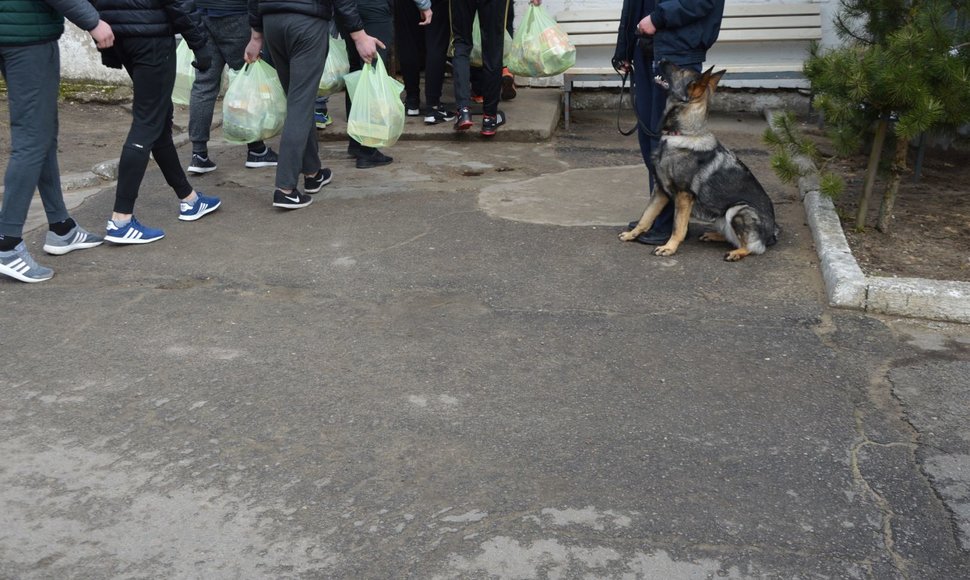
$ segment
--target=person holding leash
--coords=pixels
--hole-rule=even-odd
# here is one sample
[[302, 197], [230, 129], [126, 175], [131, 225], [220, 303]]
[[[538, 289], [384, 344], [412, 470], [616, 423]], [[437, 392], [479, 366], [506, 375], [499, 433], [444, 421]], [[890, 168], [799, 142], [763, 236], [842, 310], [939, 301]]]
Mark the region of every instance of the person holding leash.
[[22, 238], [24, 225], [35, 190], [39, 190], [49, 225], [44, 249], [47, 253], [59, 255], [100, 245], [103, 239], [86, 231], [69, 216], [62, 193], [57, 156], [58, 113], [57, 105], [60, 82], [60, 54], [58, 40], [64, 32], [64, 15], [81, 29], [89, 32], [99, 48], [109, 48], [114, 42], [113, 31], [87, 0], [8, 0], [0, 3], [0, 72], [7, 84], [11, 139], [10, 156], [5, 175], [3, 200], [0, 209], [0, 273], [24, 282], [33, 283], [50, 279], [54, 273], [52, 269], [37, 264], [27, 250]]
[[[659, 145], [659, 133], [666, 102], [666, 90], [653, 80], [659, 73], [659, 63], [665, 60], [684, 68], [700, 71], [707, 53], [718, 37], [724, 11], [724, 0], [624, 0], [622, 10], [616, 48], [612, 61], [615, 69], [622, 74], [631, 74], [631, 87], [635, 101], [635, 110], [638, 120], [638, 137], [641, 153], [649, 174], [649, 189], [652, 193], [655, 186], [655, 172], [652, 162], [652, 150]], [[672, 233], [673, 223], [673, 204], [668, 204], [657, 218], [650, 230], [637, 237], [636, 241], [657, 246], [666, 243]], [[633, 228], [638, 223], [634, 220], [629, 227]]]

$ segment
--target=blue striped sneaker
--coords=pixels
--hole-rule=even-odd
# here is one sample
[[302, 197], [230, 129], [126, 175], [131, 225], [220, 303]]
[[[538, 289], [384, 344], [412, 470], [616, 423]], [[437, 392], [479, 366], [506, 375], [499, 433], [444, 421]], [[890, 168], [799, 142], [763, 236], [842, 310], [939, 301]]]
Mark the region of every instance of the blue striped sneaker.
[[221, 206], [221, 200], [218, 198], [204, 195], [200, 192], [196, 192], [197, 198], [194, 203], [189, 203], [184, 201], [180, 202], [180, 212], [179, 219], [183, 221], [195, 221], [217, 209]]
[[118, 244], [144, 244], [156, 241], [164, 237], [164, 232], [158, 229], [150, 228], [141, 224], [133, 217], [132, 217], [129, 223], [119, 226], [113, 221], [109, 220], [107, 226], [105, 240], [111, 242]]

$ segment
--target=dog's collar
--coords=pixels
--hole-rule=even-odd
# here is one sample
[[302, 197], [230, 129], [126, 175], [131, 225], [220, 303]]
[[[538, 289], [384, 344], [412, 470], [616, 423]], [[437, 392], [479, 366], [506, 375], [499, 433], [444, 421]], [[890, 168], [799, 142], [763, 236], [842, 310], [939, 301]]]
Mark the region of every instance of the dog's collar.
[[680, 131], [668, 131], [664, 130], [666, 131], [662, 131], [662, 136], [679, 136], [681, 135]]

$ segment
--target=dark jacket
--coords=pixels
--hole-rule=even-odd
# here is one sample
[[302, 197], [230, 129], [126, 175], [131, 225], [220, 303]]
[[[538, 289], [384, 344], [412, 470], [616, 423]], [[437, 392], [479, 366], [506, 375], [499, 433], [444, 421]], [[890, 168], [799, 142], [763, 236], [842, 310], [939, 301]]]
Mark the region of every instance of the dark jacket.
[[55, 41], [63, 34], [65, 16], [80, 28], [89, 31], [97, 26], [99, 19], [97, 11], [85, 1], [71, 0], [0, 0], [0, 46], [22, 46]]
[[110, 25], [116, 37], [156, 37], [173, 36], [177, 33], [181, 34], [191, 49], [198, 50], [206, 44], [208, 36], [203, 27], [193, 0], [90, 0], [100, 14], [102, 19]]
[[364, 29], [364, 25], [358, 13], [356, 0], [249, 0], [249, 7], [250, 25], [254, 30], [262, 31], [262, 18], [265, 14], [278, 13], [296, 13], [328, 20], [336, 20], [339, 29], [344, 35]]
[[[653, 44], [654, 60], [668, 60], [678, 65], [702, 63], [706, 60], [706, 54], [718, 37], [724, 9], [724, 0], [659, 0], [650, 13], [652, 22], [657, 28]], [[624, 0], [622, 9], [616, 49], [614, 59], [633, 62], [633, 55], [637, 45], [636, 38], [637, 25], [642, 17], [639, 10], [643, 0]]]

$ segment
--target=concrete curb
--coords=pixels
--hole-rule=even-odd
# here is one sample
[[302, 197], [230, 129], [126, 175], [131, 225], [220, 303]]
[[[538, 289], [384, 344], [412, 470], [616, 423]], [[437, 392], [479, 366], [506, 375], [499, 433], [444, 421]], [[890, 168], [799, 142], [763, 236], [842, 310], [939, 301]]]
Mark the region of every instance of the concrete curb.
[[[958, 281], [942, 281], [918, 278], [891, 278], [865, 275], [852, 254], [833, 203], [819, 192], [817, 175], [811, 175], [800, 180], [798, 185], [821, 264], [821, 269], [829, 302], [832, 306], [857, 309], [872, 313], [929, 319], [949, 322], [970, 323], [970, 283]], [[770, 125], [775, 112], [766, 110], [764, 114]], [[798, 163], [806, 163], [815, 171], [814, 165], [806, 159], [799, 159]]]

